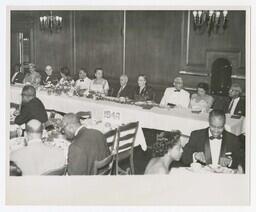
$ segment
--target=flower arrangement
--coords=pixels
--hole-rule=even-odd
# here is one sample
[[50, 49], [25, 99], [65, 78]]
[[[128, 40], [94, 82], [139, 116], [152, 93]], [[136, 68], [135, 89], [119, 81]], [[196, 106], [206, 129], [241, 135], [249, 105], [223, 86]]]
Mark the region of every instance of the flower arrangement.
[[55, 85], [51, 84], [47, 84], [45, 87], [47, 91], [47, 92], [50, 96], [53, 92], [56, 95], [62, 95], [60, 94], [65, 93], [69, 95], [73, 95], [75, 89], [74, 88], [74, 81], [70, 80], [65, 80], [61, 81]]

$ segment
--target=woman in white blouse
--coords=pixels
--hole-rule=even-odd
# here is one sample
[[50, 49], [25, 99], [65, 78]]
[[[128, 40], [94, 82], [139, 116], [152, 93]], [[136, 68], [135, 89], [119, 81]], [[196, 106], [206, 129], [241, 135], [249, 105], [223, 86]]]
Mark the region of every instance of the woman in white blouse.
[[95, 70], [95, 79], [92, 80], [90, 86], [90, 91], [95, 91], [93, 92], [99, 93], [104, 95], [108, 95], [109, 87], [108, 81], [107, 80], [103, 78], [103, 70], [99, 68]]
[[193, 109], [199, 109], [203, 112], [208, 112], [213, 104], [214, 100], [213, 97], [207, 94], [209, 88], [207, 83], [199, 83], [197, 87], [197, 93], [193, 94], [191, 97], [190, 103], [189, 107]]

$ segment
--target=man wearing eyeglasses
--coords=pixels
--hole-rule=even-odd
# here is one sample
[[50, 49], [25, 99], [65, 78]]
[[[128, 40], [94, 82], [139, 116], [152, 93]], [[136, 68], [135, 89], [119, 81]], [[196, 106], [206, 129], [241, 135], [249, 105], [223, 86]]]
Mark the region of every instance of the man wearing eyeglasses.
[[190, 93], [183, 89], [183, 80], [181, 77], [177, 77], [174, 79], [173, 86], [175, 87], [170, 87], [166, 88], [166, 89], [160, 103], [160, 106], [166, 107], [170, 104], [177, 105], [175, 106], [181, 107], [188, 108], [190, 100]]
[[203, 165], [207, 165], [211, 164], [216, 166], [217, 165], [234, 169], [237, 169], [241, 164], [241, 158], [240, 147], [238, 137], [228, 132], [224, 128], [226, 119], [224, 111], [220, 110], [212, 110], [209, 115], [209, 127], [204, 129], [193, 131], [190, 136], [189, 142], [185, 145], [182, 160], [184, 164], [189, 166], [191, 163], [195, 162], [199, 163]]
[[229, 92], [230, 101], [229, 102], [225, 109], [225, 112], [230, 114], [233, 115], [240, 115], [245, 116], [245, 102], [244, 98], [241, 97], [242, 90], [239, 84], [233, 84], [230, 89]]
[[20, 108], [20, 110], [17, 114], [16, 112], [15, 124], [21, 125], [25, 123], [25, 124], [29, 121], [33, 119], [35, 119], [41, 122], [42, 123], [44, 123], [49, 120], [48, 119], [47, 114], [45, 108], [43, 104], [36, 96], [36, 92], [35, 88], [31, 85], [25, 85], [22, 90], [22, 100]]

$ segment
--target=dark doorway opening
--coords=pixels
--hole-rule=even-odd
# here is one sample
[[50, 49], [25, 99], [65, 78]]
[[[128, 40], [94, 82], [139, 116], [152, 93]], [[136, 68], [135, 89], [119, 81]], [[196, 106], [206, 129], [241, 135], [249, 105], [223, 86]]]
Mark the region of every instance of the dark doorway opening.
[[232, 74], [232, 66], [228, 59], [224, 58], [218, 58], [212, 63], [211, 72], [211, 93], [214, 95], [228, 96], [228, 92], [232, 82], [231, 76]]

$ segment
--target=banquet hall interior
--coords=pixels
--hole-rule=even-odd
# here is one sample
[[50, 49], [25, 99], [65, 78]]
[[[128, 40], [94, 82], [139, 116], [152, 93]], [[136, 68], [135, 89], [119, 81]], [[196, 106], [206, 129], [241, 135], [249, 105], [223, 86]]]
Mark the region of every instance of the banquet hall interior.
[[[17, 119], [22, 111], [21, 97], [23, 100], [26, 85], [28, 91], [35, 92], [29, 87], [30, 75], [38, 76], [42, 81], [35, 85], [36, 96], [43, 105], [47, 114], [47, 120], [43, 125], [42, 139], [49, 138], [46, 145], [65, 149], [65, 175], [78, 174], [80, 168], [68, 167], [70, 162], [75, 167], [75, 162], [71, 162], [71, 157], [80, 152], [76, 148], [81, 144], [71, 147], [78, 139], [74, 143], [65, 141], [66, 131], [76, 125], [76, 116], [81, 122], [82, 127], [97, 129], [89, 132], [86, 138], [100, 140], [103, 134], [110, 152], [103, 157], [97, 158], [104, 147], [88, 146], [90, 153], [96, 153], [86, 161], [93, 160], [94, 167], [85, 175], [97, 173], [97, 162], [101, 162], [111, 168], [111, 174], [133, 174], [140, 175], [153, 172], [150, 166], [161, 169], [153, 164], [166, 159], [172, 152], [168, 150], [178, 143], [171, 143], [178, 135], [184, 155], [177, 158], [170, 156], [168, 174], [185, 166], [182, 161], [189, 148], [185, 148], [192, 138], [191, 133], [209, 126], [209, 114], [222, 116], [220, 111], [225, 111], [225, 130], [234, 135], [239, 144], [239, 150], [242, 166], [245, 173], [245, 105], [236, 113], [236, 108], [233, 109], [232, 92], [236, 89], [240, 99], [246, 98], [246, 73], [245, 69], [246, 57], [246, 11], [237, 10], [107, 10], [11, 10], [10, 15], [10, 108], [11, 115], [10, 128], [10, 153], [26, 146], [20, 147], [22, 138], [26, 137], [39, 123], [34, 120], [21, 121]], [[168, 100], [169, 87], [177, 87], [177, 83], [183, 85], [180, 91], [188, 93], [188, 104], [184, 107]], [[103, 93], [98, 92], [96, 84], [98, 74], [104, 84]], [[126, 87], [129, 92], [124, 98], [120, 95], [123, 90], [121, 80], [128, 80]], [[88, 78], [91, 84], [85, 89], [79, 89], [79, 83]], [[46, 82], [48, 78], [47, 67], [51, 69], [54, 80], [50, 83]], [[71, 78], [70, 83], [61, 87], [61, 80], [67, 76]], [[200, 98], [209, 105], [192, 106]], [[132, 140], [125, 146], [119, 146], [119, 142], [126, 139]], [[118, 152], [122, 149], [128, 153], [122, 159]], [[205, 153], [206, 161], [196, 160], [201, 167], [208, 161]], [[234, 163], [236, 155], [225, 156]], [[136, 130], [123, 136], [122, 131]], [[24, 172], [17, 162], [17, 171]], [[21, 71], [24, 76], [21, 81], [18, 76]], [[147, 85], [140, 91], [141, 82]], [[37, 73], [33, 75], [30, 69], [34, 69]], [[91, 87], [95, 87], [96, 92], [91, 92]], [[82, 79], [81, 74], [85, 74], [87, 78]], [[228, 102], [225, 110], [223, 102]], [[77, 166], [81, 166], [81, 162], [76, 161]], [[202, 98], [201, 90], [206, 93]], [[19, 112], [16, 118], [14, 110]], [[30, 110], [39, 111], [38, 107]], [[94, 132], [96, 137], [90, 137]], [[230, 149], [235, 149], [235, 143]], [[56, 131], [62, 135], [55, 135]], [[19, 158], [18, 154], [12, 158]], [[236, 102], [236, 107], [241, 106]], [[51, 167], [54, 163], [52, 158]], [[77, 132], [72, 133], [77, 136]]]

